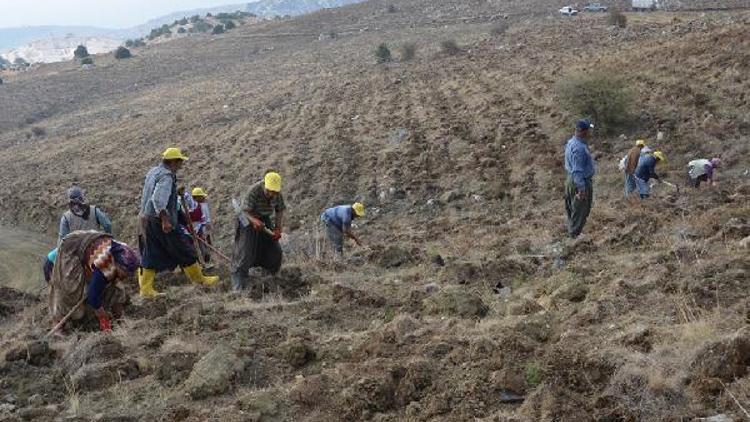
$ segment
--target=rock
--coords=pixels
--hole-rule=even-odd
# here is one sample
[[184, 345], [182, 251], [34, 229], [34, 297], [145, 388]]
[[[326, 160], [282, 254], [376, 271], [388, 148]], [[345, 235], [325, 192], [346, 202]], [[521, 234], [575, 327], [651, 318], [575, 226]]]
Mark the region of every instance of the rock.
[[725, 414], [717, 414], [719, 415], [711, 416], [712, 417], [699, 418], [698, 421], [707, 422], [732, 422], [735, 420]]
[[16, 406], [12, 404], [8, 403], [3, 403], [5, 404], [0, 404], [0, 414], [7, 413], [11, 413], [15, 412], [16, 408]]
[[499, 402], [504, 403], [519, 403], [524, 401], [526, 397], [515, 394], [511, 391], [507, 390], [501, 390], [499, 396]]
[[98, 333], [84, 338], [83, 340], [71, 347], [64, 357], [63, 362], [66, 371], [70, 374], [74, 373], [80, 368], [87, 364], [96, 363], [101, 363], [121, 358], [124, 354], [124, 347], [114, 336]]
[[441, 267], [445, 266], [445, 261], [443, 257], [439, 254], [433, 254], [430, 259], [432, 263], [436, 265]]
[[27, 398], [27, 404], [30, 406], [34, 406], [38, 407], [44, 405], [44, 398], [39, 394], [34, 394]]
[[543, 310], [542, 306], [535, 301], [525, 298], [521, 298], [520, 300], [510, 303], [507, 309], [508, 315], [527, 315], [535, 313]]
[[160, 381], [163, 385], [172, 387], [179, 384], [188, 378], [193, 368], [197, 358], [194, 353], [170, 353], [160, 357], [159, 361], [154, 374], [156, 379]]
[[739, 242], [740, 246], [744, 248], [746, 248], [750, 247], [750, 236], [747, 236]]
[[192, 398], [197, 400], [217, 395], [222, 394], [229, 390], [232, 382], [236, 375], [244, 368], [244, 364], [234, 351], [224, 344], [219, 344], [196, 363], [184, 385], [185, 392]]
[[79, 391], [91, 391], [104, 389], [121, 381], [137, 378], [141, 375], [140, 369], [137, 361], [133, 359], [126, 359], [124, 360], [112, 361], [104, 363], [88, 364], [78, 369], [71, 377], [71, 381], [74, 387]]
[[567, 300], [573, 302], [579, 302], [583, 301], [586, 297], [588, 293], [588, 287], [581, 282], [570, 282], [558, 288], [552, 295], [555, 298]]
[[411, 252], [403, 248], [396, 246], [389, 246], [383, 251], [378, 260], [378, 264], [382, 267], [387, 268], [395, 268], [400, 267], [411, 262], [413, 259]]
[[464, 288], [457, 287], [455, 288], [445, 289], [427, 298], [423, 302], [424, 309], [427, 313], [454, 315], [466, 318], [483, 317], [487, 314], [489, 308], [478, 295]]
[[727, 383], [737, 378], [747, 375], [750, 364], [750, 334], [741, 334], [724, 339], [708, 343], [695, 356], [690, 365], [689, 374], [689, 380], [691, 388], [699, 393], [710, 397], [724, 390], [722, 382]]
[[428, 283], [430, 284], [426, 284], [423, 288], [423, 291], [428, 294], [431, 294], [438, 291], [440, 289], [438, 285], [435, 283]]
[[262, 421], [274, 416], [278, 414], [279, 407], [278, 400], [279, 393], [272, 391], [254, 391], [243, 396], [238, 399], [239, 405], [242, 410], [257, 415], [257, 420]]
[[47, 341], [38, 340], [38, 341], [26, 342], [11, 348], [5, 355], [5, 360], [9, 362], [18, 361], [24, 361], [31, 365], [38, 366], [48, 365], [53, 361], [56, 355], [55, 351], [50, 349]]
[[457, 190], [451, 190], [442, 194], [440, 198], [441, 202], [446, 203], [448, 203], [456, 201], [464, 198], [464, 195], [461, 191]]
[[315, 359], [317, 353], [312, 348], [305, 340], [297, 338], [292, 338], [279, 345], [283, 359], [294, 368], [300, 368], [304, 366]]

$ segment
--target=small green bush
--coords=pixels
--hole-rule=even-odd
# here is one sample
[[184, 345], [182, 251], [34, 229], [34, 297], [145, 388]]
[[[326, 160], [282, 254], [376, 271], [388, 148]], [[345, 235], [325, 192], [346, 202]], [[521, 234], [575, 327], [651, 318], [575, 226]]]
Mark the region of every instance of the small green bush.
[[87, 49], [84, 45], [78, 45], [74, 52], [74, 57], [77, 59], [81, 59], [89, 56]]
[[210, 31], [214, 27], [210, 24], [202, 20], [195, 23], [194, 24], [193, 28], [195, 32], [199, 32], [204, 33]]
[[212, 34], [217, 35], [217, 34], [221, 34], [225, 32], [225, 28], [224, 25], [219, 24], [215, 26], [214, 26], [212, 30]]
[[409, 61], [413, 60], [416, 56], [417, 46], [415, 43], [404, 43], [401, 47], [400, 51], [401, 55], [401, 61]]
[[184, 27], [180, 27], [177, 31], [178, 34], [182, 34], [187, 33], [187, 31]]
[[198, 15], [193, 15], [195, 16], [191, 16], [189, 20], [192, 23], [196, 23], [201, 20], [201, 17]]
[[389, 62], [392, 60], [391, 52], [389, 48], [386, 43], [382, 43], [376, 48], [375, 53], [378, 63], [382, 63]]
[[618, 8], [614, 8], [609, 12], [608, 19], [608, 24], [614, 26], [621, 28], [627, 28], [627, 18]]
[[226, 31], [236, 28], [236, 24], [231, 20], [229, 20], [224, 23], [224, 27]]
[[184, 17], [178, 21], [178, 24], [181, 25], [187, 25], [188, 23], [188, 19], [185, 17]]
[[118, 47], [113, 56], [117, 59], [125, 59], [133, 57], [130, 51], [130, 50], [123, 46], [119, 46], [121, 47]]
[[458, 45], [455, 40], [449, 39], [451, 40], [445, 40], [441, 42], [441, 48], [443, 52], [444, 53], [448, 55], [453, 56], [458, 54], [462, 51]]
[[633, 94], [623, 80], [608, 73], [599, 72], [595, 73], [573, 75], [563, 80], [557, 87], [557, 95], [561, 108], [571, 116], [592, 118], [597, 125], [597, 129], [606, 134], [614, 134], [620, 129], [626, 129], [632, 122], [632, 116], [630, 112], [630, 106], [633, 102]]
[[530, 362], [526, 365], [524, 374], [526, 382], [529, 386], [534, 387], [538, 386], [541, 382], [543, 377], [541, 367], [535, 362]]
[[92, 57], [84, 57], [84, 58], [80, 60], [80, 64], [83, 65], [93, 65], [94, 63], [94, 61]]

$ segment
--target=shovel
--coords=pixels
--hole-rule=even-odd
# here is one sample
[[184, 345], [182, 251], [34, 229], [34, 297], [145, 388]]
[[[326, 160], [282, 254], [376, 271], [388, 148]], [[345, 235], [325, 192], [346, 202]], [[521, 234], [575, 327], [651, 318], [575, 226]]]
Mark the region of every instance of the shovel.
[[[249, 226], [250, 222], [247, 212], [243, 210], [239, 202], [236, 198], [232, 198], [232, 207], [242, 227], [245, 228]], [[263, 227], [260, 231], [271, 237], [275, 234], [271, 230], [264, 226]]]

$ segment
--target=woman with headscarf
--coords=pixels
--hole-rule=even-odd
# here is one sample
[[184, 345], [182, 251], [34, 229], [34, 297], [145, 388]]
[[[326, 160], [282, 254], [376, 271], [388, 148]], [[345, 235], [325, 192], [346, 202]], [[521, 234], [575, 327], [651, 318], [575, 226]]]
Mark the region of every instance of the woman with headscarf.
[[52, 271], [50, 282], [49, 309], [55, 326], [68, 314], [72, 312], [71, 320], [83, 319], [87, 310], [85, 306], [78, 306], [83, 299], [97, 317], [101, 331], [110, 331], [112, 326], [111, 318], [121, 318], [125, 305], [129, 304], [129, 295], [118, 285], [118, 281], [123, 281], [133, 277], [141, 261], [135, 251], [126, 244], [113, 239], [111, 235], [95, 231], [75, 231], [66, 236], [60, 243]]
[[58, 242], [71, 232], [79, 230], [96, 230], [105, 232], [111, 234], [112, 230], [111, 222], [106, 214], [100, 208], [88, 204], [86, 199], [85, 192], [79, 186], [73, 186], [67, 191], [69, 209], [61, 216], [59, 227]]

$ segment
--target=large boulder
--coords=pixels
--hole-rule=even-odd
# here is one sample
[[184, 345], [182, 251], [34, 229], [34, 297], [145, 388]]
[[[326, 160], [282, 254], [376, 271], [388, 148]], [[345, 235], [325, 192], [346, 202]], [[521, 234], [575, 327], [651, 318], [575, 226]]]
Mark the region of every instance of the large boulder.
[[224, 393], [229, 390], [232, 383], [237, 374], [244, 368], [244, 363], [238, 356], [235, 351], [223, 344], [219, 344], [196, 363], [184, 385], [185, 392], [193, 399], [202, 399]]

